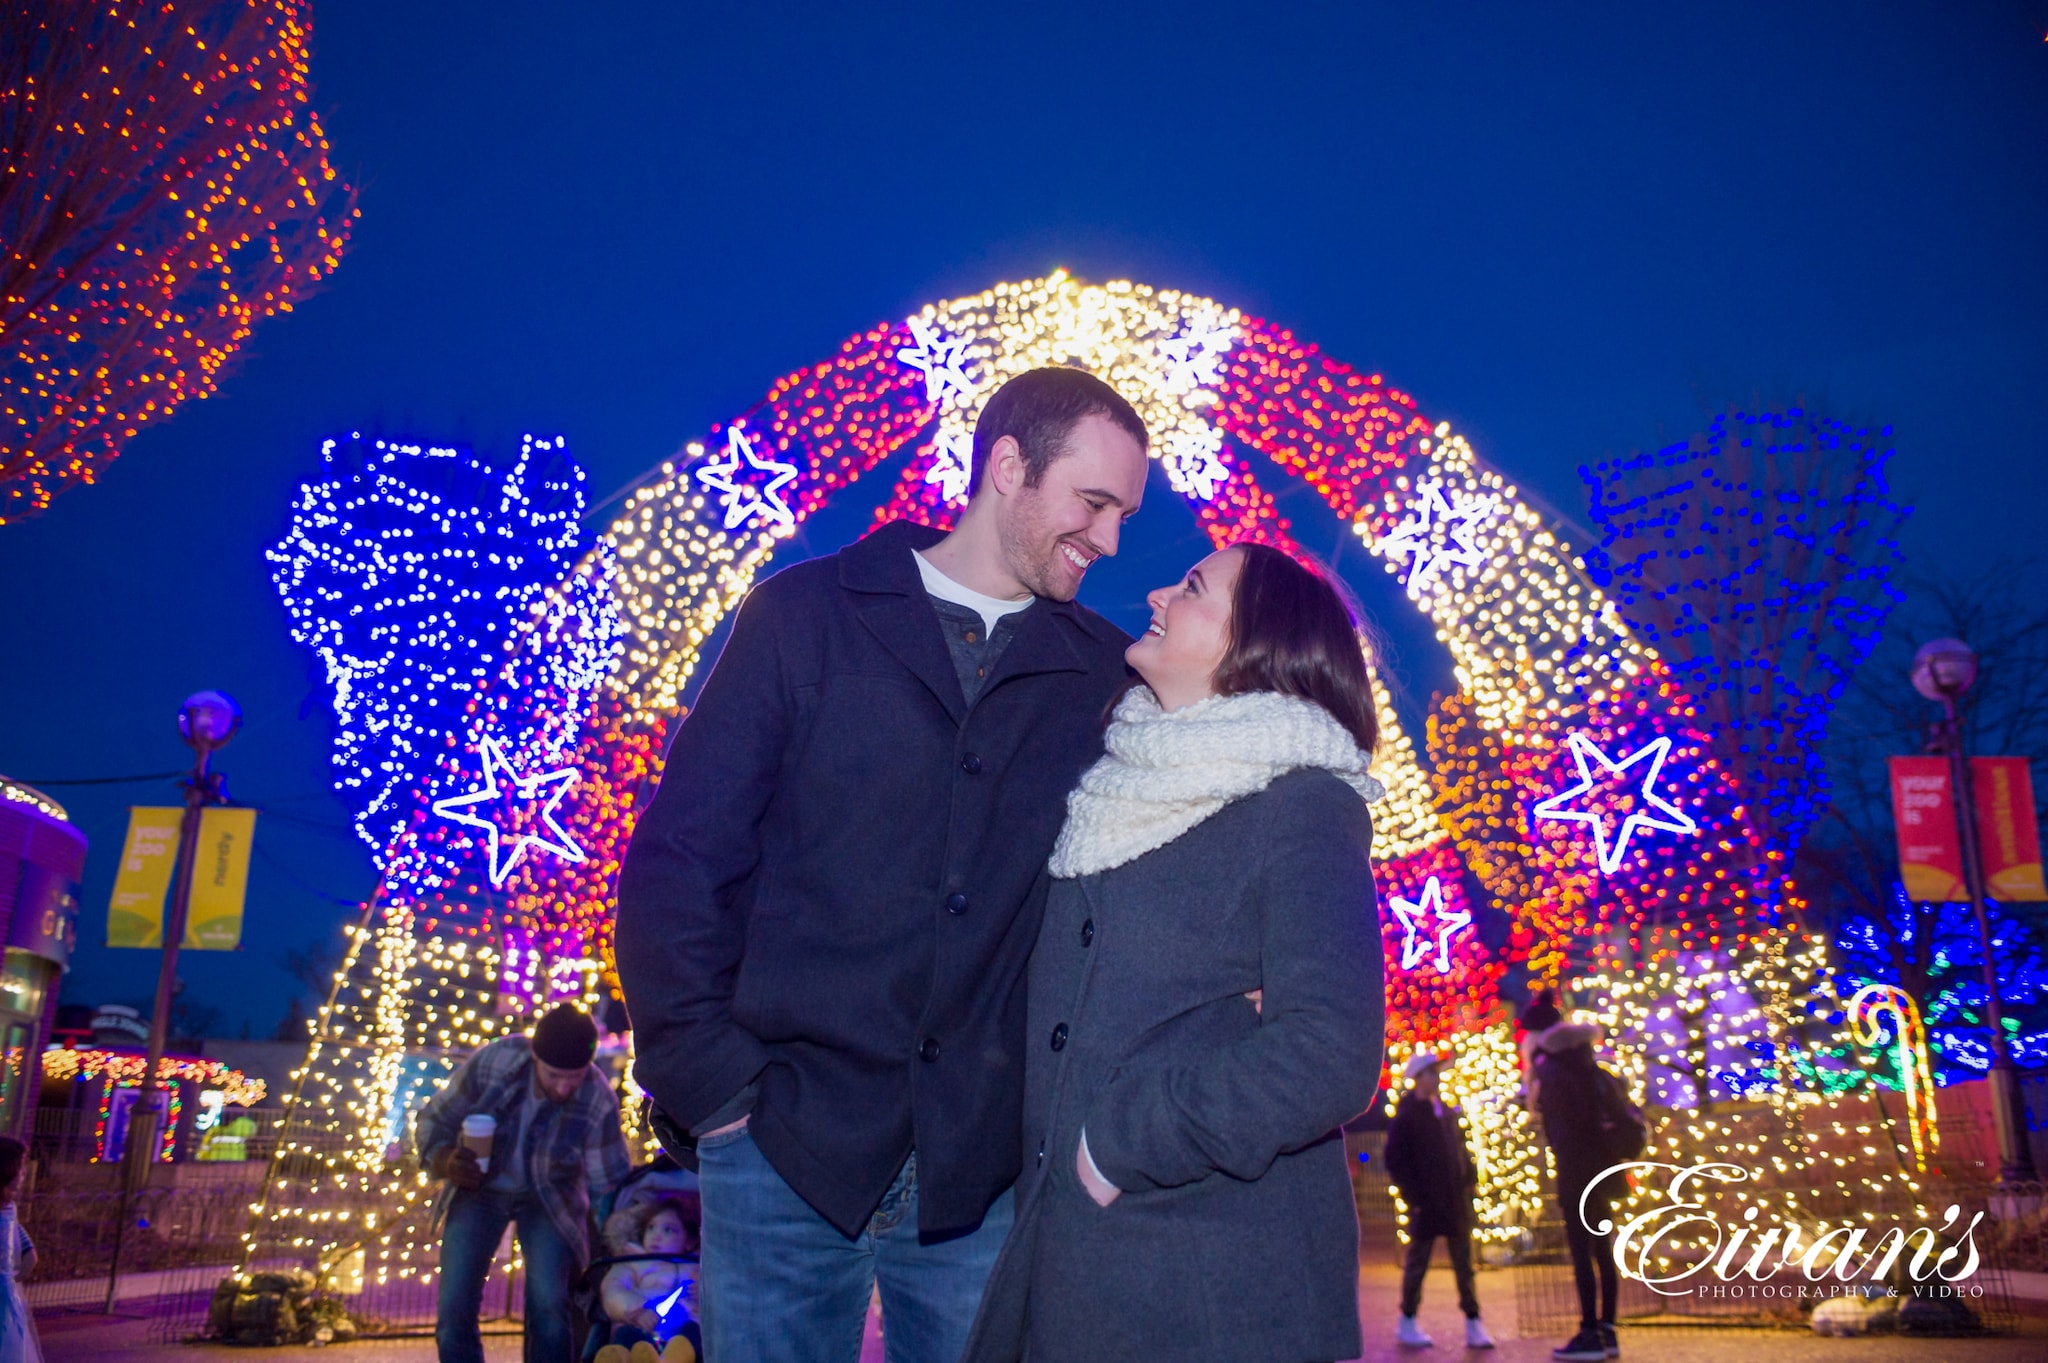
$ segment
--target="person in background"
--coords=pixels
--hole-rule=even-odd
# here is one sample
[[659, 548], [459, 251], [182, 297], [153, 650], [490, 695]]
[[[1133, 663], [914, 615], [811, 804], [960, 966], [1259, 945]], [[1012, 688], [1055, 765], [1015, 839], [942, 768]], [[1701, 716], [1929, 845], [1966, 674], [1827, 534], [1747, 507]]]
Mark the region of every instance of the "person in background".
[[42, 1363], [42, 1351], [32, 1315], [20, 1286], [20, 1279], [32, 1271], [35, 1259], [34, 1247], [19, 1224], [16, 1203], [27, 1164], [27, 1146], [15, 1138], [0, 1136], [0, 1363]]
[[1522, 1016], [1525, 1084], [1531, 1109], [1538, 1114], [1556, 1166], [1556, 1187], [1581, 1310], [1581, 1326], [1573, 1338], [1553, 1351], [1552, 1358], [1573, 1363], [1619, 1357], [1615, 1324], [1619, 1278], [1608, 1234], [1596, 1233], [1593, 1227], [1612, 1224], [1612, 1200], [1622, 1190], [1620, 1176], [1606, 1174], [1612, 1166], [1640, 1155], [1644, 1129], [1618, 1077], [1598, 1064], [1593, 1050], [1603, 1036], [1597, 1025], [1565, 1021], [1550, 990], [1541, 991]]
[[[507, 1226], [513, 1226], [525, 1260], [525, 1357], [528, 1363], [570, 1363], [575, 1346], [570, 1287], [589, 1259], [588, 1225], [593, 1202], [622, 1183], [630, 1170], [615, 1093], [593, 1061], [599, 1033], [588, 1015], [566, 1003], [542, 1015], [530, 1035], [507, 1035], [485, 1045], [465, 1060], [421, 1110], [415, 1125], [415, 1148], [422, 1167], [444, 1182], [436, 1213], [443, 1217], [436, 1338], [440, 1363], [484, 1363], [479, 1318], [483, 1288]], [[487, 1170], [460, 1138], [463, 1119], [485, 1113], [496, 1120]]]
[[598, 1351], [594, 1363], [699, 1363], [702, 1341], [696, 1319], [696, 1266], [681, 1259], [698, 1251], [701, 1214], [697, 1195], [681, 1191], [642, 1199], [614, 1212], [605, 1222], [605, 1236], [610, 1254], [623, 1260], [608, 1268], [600, 1287], [600, 1304], [611, 1325], [608, 1343]]
[[987, 398], [974, 428], [970, 500], [950, 533], [905, 521], [889, 522], [836, 554], [793, 565], [754, 586], [669, 752], [658, 793], [639, 819], [617, 883], [617, 961], [635, 1036], [635, 1076], [659, 1107], [654, 1129], [672, 1150], [694, 1145], [703, 1210], [702, 1319], [707, 1352], [718, 1363], [852, 1363], [877, 1290], [892, 1363], [956, 1363], [991, 1267], [1011, 1224], [1024, 1078], [1024, 974], [1045, 896], [1042, 872], [1072, 784], [1101, 750], [1101, 710], [1124, 683], [1127, 635], [1074, 600], [1091, 565], [1112, 554], [1146, 487], [1148, 433], [1129, 400], [1085, 370], [1049, 366], [1015, 376]]
[[1399, 1101], [1387, 1135], [1383, 1156], [1389, 1179], [1406, 1203], [1409, 1244], [1404, 1265], [1397, 1343], [1410, 1348], [1431, 1347], [1434, 1340], [1415, 1322], [1424, 1280], [1436, 1239], [1444, 1239], [1466, 1323], [1466, 1347], [1489, 1350], [1494, 1344], [1484, 1324], [1475, 1290], [1471, 1245], [1477, 1177], [1461, 1112], [1441, 1098], [1440, 1078], [1449, 1058], [1420, 1050], [1402, 1068], [1410, 1089]]

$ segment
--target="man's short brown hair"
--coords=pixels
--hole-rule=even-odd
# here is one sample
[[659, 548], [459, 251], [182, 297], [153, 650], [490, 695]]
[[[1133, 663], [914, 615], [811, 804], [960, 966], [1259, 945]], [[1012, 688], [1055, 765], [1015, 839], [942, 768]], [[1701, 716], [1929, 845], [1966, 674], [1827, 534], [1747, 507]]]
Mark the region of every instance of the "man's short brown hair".
[[1104, 415], [1135, 438], [1142, 449], [1149, 449], [1149, 433], [1134, 407], [1103, 380], [1084, 370], [1061, 365], [1030, 370], [1009, 380], [988, 399], [978, 419], [973, 438], [971, 490], [980, 489], [994, 444], [1006, 435], [1017, 440], [1026, 469], [1025, 486], [1037, 487], [1049, 466], [1066, 453], [1066, 443], [1075, 425], [1089, 416]]

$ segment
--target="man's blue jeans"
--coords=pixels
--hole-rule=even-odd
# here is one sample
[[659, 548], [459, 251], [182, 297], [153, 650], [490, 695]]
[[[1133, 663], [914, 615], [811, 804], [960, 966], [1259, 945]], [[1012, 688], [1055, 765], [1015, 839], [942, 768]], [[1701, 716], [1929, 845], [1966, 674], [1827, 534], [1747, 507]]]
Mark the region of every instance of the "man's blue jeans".
[[879, 1286], [887, 1363], [958, 1363], [993, 1264], [1012, 1225], [1013, 1193], [1005, 1191], [973, 1232], [934, 1243], [921, 1243], [917, 1228], [916, 1154], [912, 1153], [859, 1237], [849, 1240], [786, 1185], [743, 1128], [698, 1143], [702, 1221], [700, 1304], [706, 1356], [713, 1363], [859, 1363], [869, 1301]]
[[524, 1363], [573, 1363], [574, 1349], [570, 1296], [571, 1278], [578, 1268], [575, 1251], [536, 1200], [482, 1191], [457, 1190], [452, 1200], [442, 1238], [436, 1334], [439, 1363], [484, 1363], [479, 1321], [483, 1290], [507, 1226], [512, 1224], [525, 1261], [524, 1326]]

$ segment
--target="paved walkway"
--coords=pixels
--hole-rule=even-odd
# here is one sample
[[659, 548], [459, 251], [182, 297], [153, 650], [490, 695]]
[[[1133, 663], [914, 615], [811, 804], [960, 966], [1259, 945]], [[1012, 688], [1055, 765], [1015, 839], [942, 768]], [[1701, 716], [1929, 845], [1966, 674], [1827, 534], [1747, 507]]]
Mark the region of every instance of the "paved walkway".
[[[2037, 1363], [2048, 1358], [2048, 1317], [2032, 1315], [2018, 1335], [1992, 1339], [1938, 1339], [1877, 1336], [1843, 1341], [1791, 1330], [1677, 1329], [1653, 1326], [1622, 1327], [1623, 1357], [1654, 1363], [1914, 1363]], [[1398, 1271], [1383, 1263], [1368, 1263], [1360, 1272], [1360, 1304], [1367, 1335], [1364, 1363], [1426, 1363], [1464, 1357], [1496, 1363], [1544, 1363], [1560, 1338], [1551, 1334], [1522, 1339], [1517, 1318], [1512, 1270], [1480, 1272], [1478, 1289], [1486, 1320], [1500, 1346], [1489, 1355], [1467, 1355], [1462, 1346], [1462, 1322], [1447, 1269], [1435, 1269], [1426, 1283], [1420, 1322], [1439, 1342], [1434, 1349], [1420, 1353], [1397, 1348], [1392, 1339], [1399, 1289]], [[366, 1340], [322, 1349], [290, 1348], [257, 1351], [214, 1345], [154, 1344], [150, 1322], [88, 1314], [44, 1313], [38, 1319], [48, 1363], [435, 1363], [431, 1339]], [[485, 1341], [486, 1363], [521, 1363], [518, 1335], [487, 1335]], [[880, 1329], [872, 1318], [861, 1363], [884, 1363]], [[1238, 1355], [1226, 1346], [1217, 1357], [1231, 1360]]]

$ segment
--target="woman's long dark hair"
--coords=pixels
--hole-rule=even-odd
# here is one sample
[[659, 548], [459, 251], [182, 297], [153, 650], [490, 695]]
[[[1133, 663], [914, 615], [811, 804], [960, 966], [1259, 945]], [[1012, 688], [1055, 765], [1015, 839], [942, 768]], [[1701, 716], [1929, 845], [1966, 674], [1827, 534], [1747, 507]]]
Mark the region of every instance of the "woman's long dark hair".
[[1367, 755], [1373, 754], [1378, 736], [1376, 709], [1355, 616], [1331, 579], [1284, 552], [1259, 543], [1241, 541], [1234, 546], [1242, 557], [1231, 600], [1230, 642], [1213, 676], [1215, 690], [1222, 696], [1271, 690], [1317, 703], [1343, 726]]

